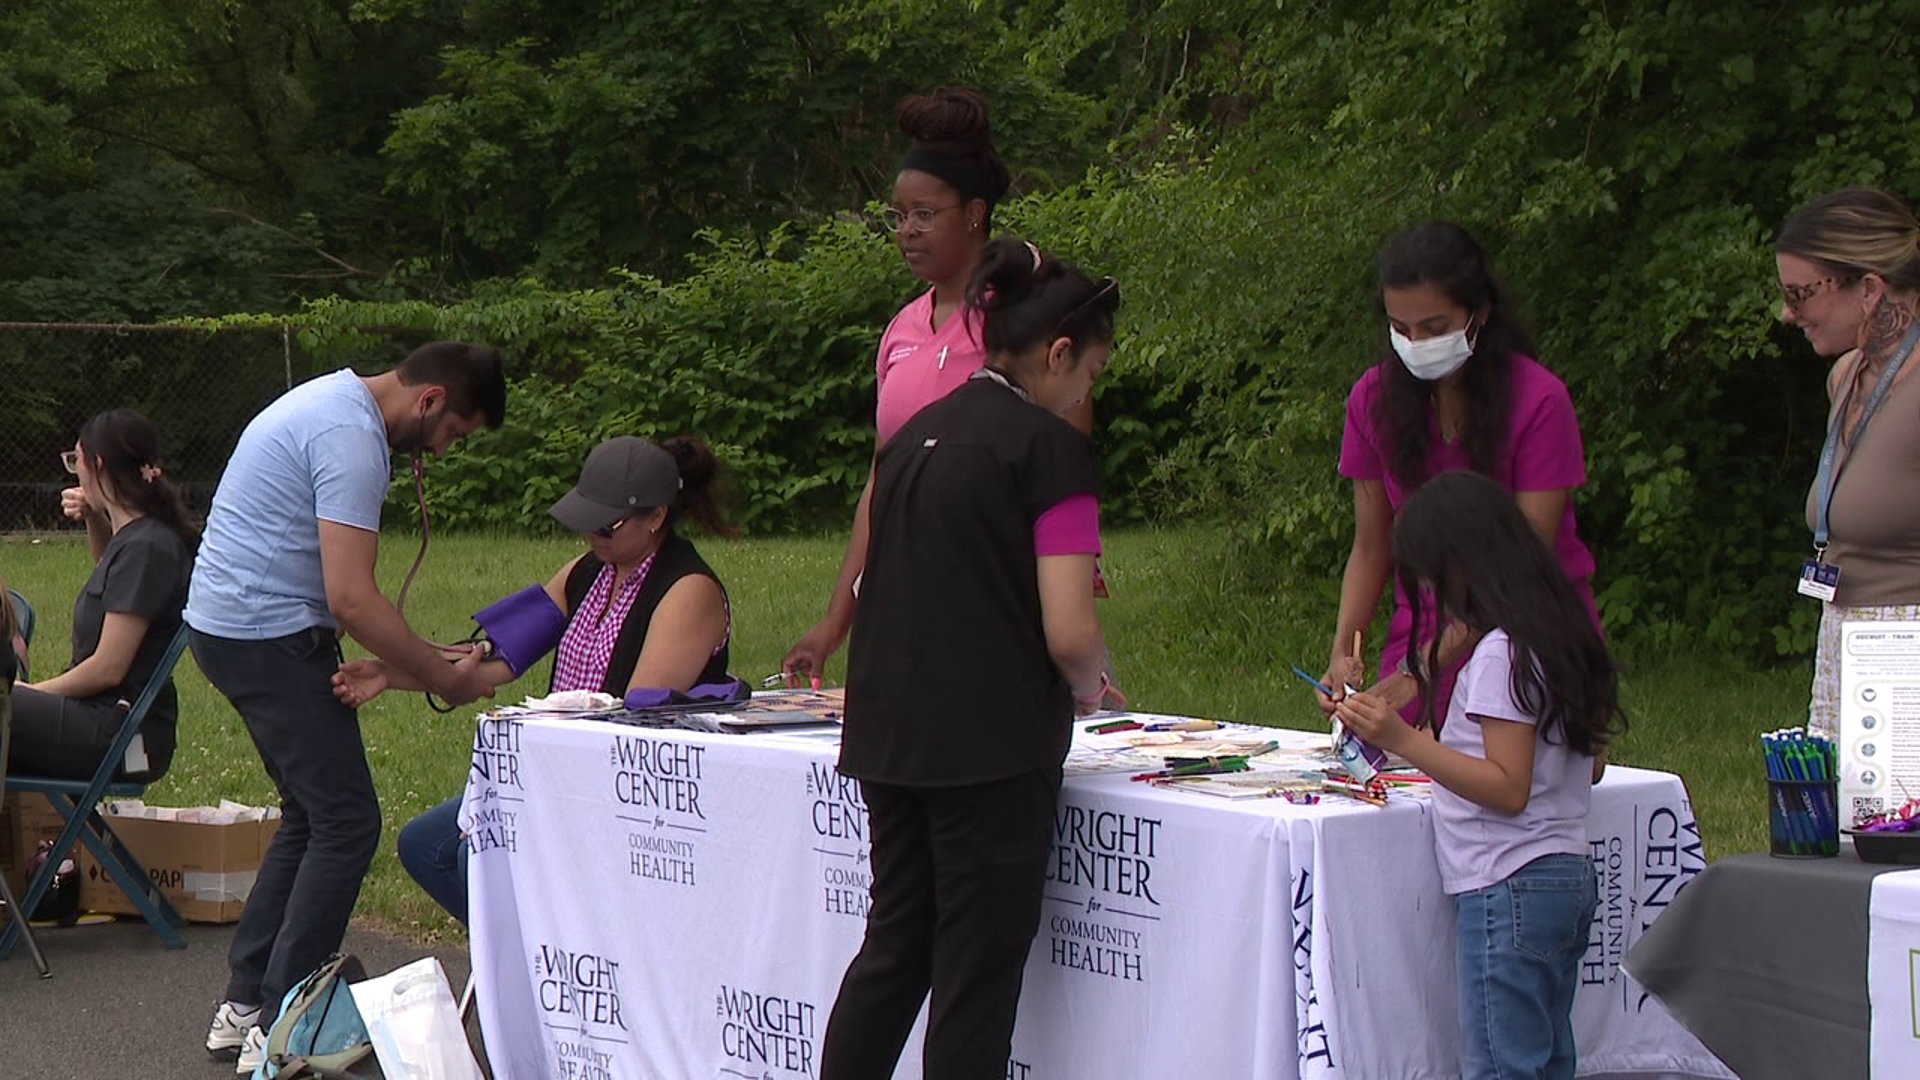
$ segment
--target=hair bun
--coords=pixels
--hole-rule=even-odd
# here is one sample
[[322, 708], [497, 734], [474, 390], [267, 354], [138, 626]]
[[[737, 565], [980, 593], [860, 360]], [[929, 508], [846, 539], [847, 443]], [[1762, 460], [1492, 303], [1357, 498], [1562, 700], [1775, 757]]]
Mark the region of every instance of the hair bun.
[[705, 490], [713, 481], [718, 471], [718, 461], [710, 447], [697, 436], [671, 436], [659, 444], [673, 456], [683, 482], [683, 491], [696, 494]]
[[961, 87], [944, 87], [926, 95], [911, 95], [901, 100], [896, 111], [896, 121], [901, 131], [918, 143], [956, 153], [972, 154], [987, 150], [991, 144], [990, 108], [986, 96], [976, 89]]

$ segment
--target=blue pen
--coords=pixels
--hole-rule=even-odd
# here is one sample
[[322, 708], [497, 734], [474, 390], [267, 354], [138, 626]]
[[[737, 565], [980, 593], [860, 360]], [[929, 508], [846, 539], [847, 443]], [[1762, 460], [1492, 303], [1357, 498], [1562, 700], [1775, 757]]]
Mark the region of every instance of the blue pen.
[[1292, 666], [1292, 673], [1330, 698], [1334, 696], [1334, 691], [1320, 680], [1297, 666]]

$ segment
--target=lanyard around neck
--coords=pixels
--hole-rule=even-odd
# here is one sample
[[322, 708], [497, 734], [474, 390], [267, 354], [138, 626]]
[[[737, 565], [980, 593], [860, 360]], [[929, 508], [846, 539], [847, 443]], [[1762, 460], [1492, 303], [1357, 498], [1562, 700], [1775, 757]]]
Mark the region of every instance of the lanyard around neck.
[[[1827, 549], [1830, 532], [1830, 509], [1838, 478], [1836, 459], [1842, 426], [1854, 392], [1850, 389], [1826, 435], [1815, 482], [1817, 513], [1814, 534], [1814, 546], [1817, 557]], [[1884, 402], [1896, 377], [1920, 340], [1920, 322], [1907, 332], [1896, 352], [1891, 358], [1863, 407], [1861, 415], [1848, 437], [1848, 445], [1856, 452], [1870, 420]]]
[[990, 367], [981, 367], [969, 378], [991, 380], [1011, 391], [1023, 401], [1031, 404], [1033, 400], [1031, 395], [1028, 391], [1002, 372]]

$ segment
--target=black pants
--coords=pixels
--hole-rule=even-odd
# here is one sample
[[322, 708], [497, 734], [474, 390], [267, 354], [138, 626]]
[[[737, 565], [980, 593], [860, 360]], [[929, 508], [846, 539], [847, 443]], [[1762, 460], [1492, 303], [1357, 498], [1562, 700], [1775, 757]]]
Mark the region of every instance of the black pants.
[[872, 833], [871, 905], [863, 945], [847, 970], [829, 1018], [822, 1051], [821, 1080], [888, 1080], [924, 999], [932, 994], [923, 1056], [925, 1080], [1003, 1080], [1025, 965], [1038, 924], [1060, 772], [1051, 768], [988, 784], [947, 788], [914, 788], [863, 782]]
[[331, 680], [341, 656], [336, 632], [317, 628], [286, 637], [260, 641], [239, 641], [190, 632], [190, 645], [200, 669], [240, 714], [281, 800], [283, 822], [270, 844], [236, 930], [229, 957], [230, 979], [226, 999], [241, 1004], [263, 1004], [261, 1026], [270, 1026], [286, 992], [338, 950], [381, 835], [381, 815], [355, 712], [332, 695]]
[[41, 692], [21, 685], [13, 690], [14, 717], [10, 758], [7, 766], [10, 773], [89, 781], [120, 730], [125, 713], [113, 698], [74, 699]]

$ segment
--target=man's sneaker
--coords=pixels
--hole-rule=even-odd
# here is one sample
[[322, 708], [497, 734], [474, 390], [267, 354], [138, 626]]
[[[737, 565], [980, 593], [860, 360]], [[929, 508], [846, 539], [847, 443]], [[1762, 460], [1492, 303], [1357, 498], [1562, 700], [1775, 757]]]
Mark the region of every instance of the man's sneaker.
[[263, 1062], [266, 1049], [266, 1035], [262, 1028], [253, 1025], [247, 1032], [236, 1062], [236, 1074], [242, 1076], [252, 1076]]
[[259, 1018], [259, 1006], [243, 1007], [227, 1001], [218, 1006], [207, 1036], [206, 1047], [210, 1055], [217, 1057], [229, 1057], [239, 1052], [246, 1042], [249, 1029], [256, 1026]]

